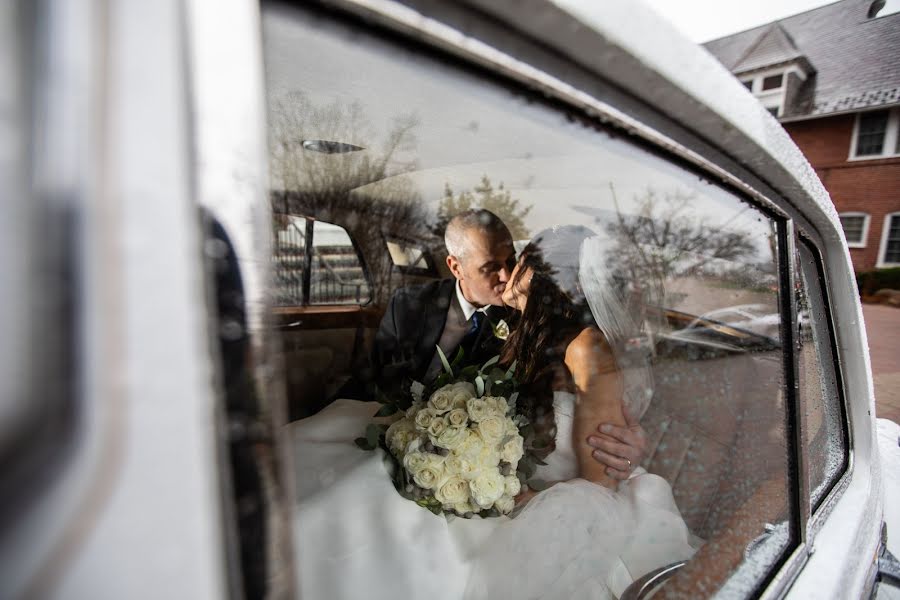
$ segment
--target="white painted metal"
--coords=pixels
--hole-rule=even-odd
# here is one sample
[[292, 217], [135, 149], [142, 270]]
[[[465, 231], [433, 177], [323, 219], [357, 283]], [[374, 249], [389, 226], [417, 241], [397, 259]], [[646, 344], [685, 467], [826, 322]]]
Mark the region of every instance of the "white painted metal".
[[[15, 597], [27, 592], [54, 597], [129, 598], [154, 597], [220, 598], [228, 595], [219, 433], [196, 208], [199, 203], [217, 210], [245, 265], [251, 329], [262, 328], [265, 308], [266, 211], [247, 203], [248, 197], [266, 201], [263, 88], [256, 2], [196, 0], [185, 8], [175, 0], [102, 2], [47, 2], [60, 11], [47, 21], [52, 68], [44, 83], [52, 133], [74, 132], [59, 148], [59, 187], [72, 193], [80, 208], [81, 326], [78, 443], [56, 483], [30, 509], [0, 548], [0, 597]], [[683, 147], [575, 88], [553, 87], [556, 74], [528, 68], [527, 56], [506, 56], [460, 30], [451, 31], [414, 9], [384, 0], [337, 1], [337, 5], [377, 17], [414, 37], [478, 58], [483, 65], [509, 71], [597, 115], [614, 120], [764, 201], [771, 201], [808, 222], [822, 245], [850, 419], [854, 467], [827, 503], [829, 514], [816, 523], [813, 552], [789, 589], [790, 597], [850, 597], [865, 592], [880, 534], [883, 466], [875, 445], [874, 404], [866, 338], [849, 255], [836, 212], [814, 172], [774, 118], [717, 61], [639, 3], [633, 1], [530, 3], [528, 11], [512, 0], [470, 0], [473, 5], [660, 111], [763, 182], [766, 190], [752, 190], [693, 148]]]

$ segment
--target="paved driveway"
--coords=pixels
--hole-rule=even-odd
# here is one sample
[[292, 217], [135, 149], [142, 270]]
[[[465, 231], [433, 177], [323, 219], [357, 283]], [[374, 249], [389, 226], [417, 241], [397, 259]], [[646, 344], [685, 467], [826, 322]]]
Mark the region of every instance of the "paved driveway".
[[863, 304], [863, 310], [869, 344], [874, 380], [876, 403], [876, 413], [878, 417], [888, 418], [896, 422], [900, 422], [900, 308], [878, 305]]

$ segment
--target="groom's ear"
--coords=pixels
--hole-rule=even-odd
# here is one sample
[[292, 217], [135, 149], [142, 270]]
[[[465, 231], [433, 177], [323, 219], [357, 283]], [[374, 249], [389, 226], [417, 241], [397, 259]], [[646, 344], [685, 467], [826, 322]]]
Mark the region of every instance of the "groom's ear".
[[448, 255], [446, 260], [448, 267], [450, 271], [457, 280], [462, 279], [462, 271], [461, 264], [458, 258], [452, 255]]

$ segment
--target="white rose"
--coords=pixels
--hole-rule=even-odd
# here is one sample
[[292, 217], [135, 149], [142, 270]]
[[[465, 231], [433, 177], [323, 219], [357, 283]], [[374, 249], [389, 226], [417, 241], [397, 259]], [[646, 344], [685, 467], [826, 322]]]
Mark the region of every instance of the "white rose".
[[448, 422], [451, 427], [465, 427], [468, 423], [468, 412], [463, 408], [453, 408], [447, 415]]
[[436, 414], [443, 414], [451, 409], [453, 400], [453, 391], [450, 385], [447, 385], [434, 392], [431, 396], [428, 402], [428, 407], [433, 410]]
[[404, 456], [402, 462], [405, 469], [412, 475], [414, 475], [428, 464], [428, 460], [427, 453], [416, 451], [411, 451]]
[[466, 428], [452, 427], [448, 427], [435, 438], [430, 438], [434, 445], [449, 450], [453, 450], [459, 446], [468, 439], [469, 432]]
[[494, 336], [502, 340], [506, 340], [509, 336], [510, 332], [509, 325], [502, 319], [493, 325], [493, 332]]
[[495, 470], [485, 470], [478, 474], [479, 475], [469, 482], [470, 493], [475, 504], [483, 509], [487, 509], [492, 507], [496, 501], [502, 497], [505, 489], [505, 478]]
[[433, 417], [427, 429], [428, 434], [433, 443], [447, 428], [448, 426], [447, 420], [441, 416]]
[[415, 425], [418, 430], [423, 432], [427, 430], [436, 414], [432, 408], [423, 408], [417, 412], [414, 419]]
[[504, 492], [506, 496], [514, 497], [518, 495], [521, 491], [521, 483], [516, 475], [509, 475], [504, 478], [505, 482], [505, 487]]
[[515, 502], [513, 497], [506, 495], [504, 495], [494, 503], [494, 506], [500, 513], [505, 515], [511, 513], [515, 506]]
[[469, 434], [465, 440], [455, 449], [455, 453], [461, 457], [473, 463], [477, 464], [478, 458], [484, 448], [484, 443], [480, 435], [473, 431], [469, 430]]
[[470, 419], [475, 422], [479, 422], [483, 419], [489, 416], [493, 416], [494, 410], [484, 399], [476, 398], [470, 398], [467, 402], [466, 406]]
[[444, 479], [435, 489], [435, 499], [443, 505], [455, 505], [468, 502], [469, 498], [469, 486], [467, 481], [458, 476], [454, 475]]
[[504, 461], [513, 464], [517, 464], [524, 454], [523, 439], [520, 435], [515, 434], [504, 442], [500, 450], [500, 458]]
[[465, 400], [475, 396], [476, 388], [471, 382], [460, 381], [455, 383], [450, 386], [454, 393], [454, 396], [459, 397], [465, 396]]
[[506, 399], [502, 397], [486, 397], [484, 399], [490, 408], [500, 417], [505, 417], [509, 408]]
[[476, 463], [478, 469], [495, 469], [499, 464], [501, 459], [499, 453], [495, 447], [487, 445], [483, 445]]
[[477, 474], [477, 470], [472, 462], [452, 452], [446, 459], [444, 463], [446, 475], [457, 475], [467, 480], [472, 478]]
[[439, 481], [442, 475], [442, 470], [438, 468], [429, 465], [420, 470], [413, 477], [414, 481], [419, 487], [430, 490], [435, 488]]
[[506, 426], [504, 419], [495, 415], [483, 418], [478, 424], [477, 430], [486, 444], [495, 445], [499, 443], [503, 438], [505, 434]]
[[487, 444], [477, 432], [470, 431], [470, 436], [454, 451], [460, 456], [473, 464], [476, 470], [492, 469], [498, 465], [500, 461], [500, 455], [496, 444]]
[[408, 444], [417, 434], [413, 423], [410, 419], [403, 418], [393, 423], [386, 431], [385, 438], [390, 451], [396, 456], [401, 456], [405, 451]]
[[516, 422], [511, 418], [507, 418], [505, 421], [505, 433], [508, 435], [519, 435], [519, 428]]
[[416, 485], [425, 489], [432, 489], [439, 483], [443, 476], [443, 457], [435, 454], [427, 453], [414, 453], [417, 455], [408, 461], [409, 455], [404, 458], [404, 465], [412, 476]]

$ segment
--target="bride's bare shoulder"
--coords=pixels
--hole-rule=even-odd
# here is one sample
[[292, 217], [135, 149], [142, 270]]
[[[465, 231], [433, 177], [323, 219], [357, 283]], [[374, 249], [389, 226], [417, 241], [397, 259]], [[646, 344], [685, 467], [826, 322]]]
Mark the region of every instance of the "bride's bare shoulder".
[[586, 327], [567, 346], [565, 354], [565, 361], [570, 370], [574, 373], [581, 368], [588, 366], [595, 368], [599, 361], [612, 358], [612, 352], [606, 337], [597, 327]]

